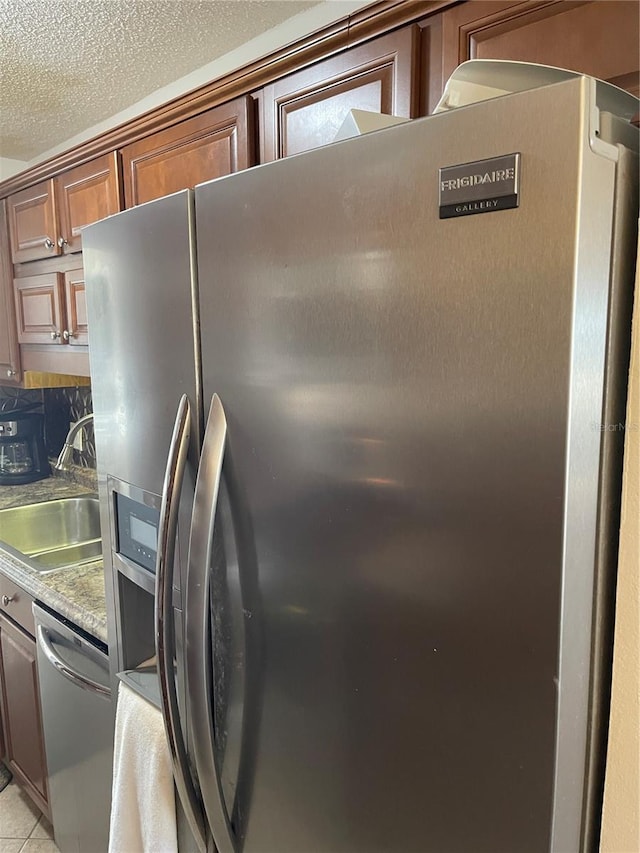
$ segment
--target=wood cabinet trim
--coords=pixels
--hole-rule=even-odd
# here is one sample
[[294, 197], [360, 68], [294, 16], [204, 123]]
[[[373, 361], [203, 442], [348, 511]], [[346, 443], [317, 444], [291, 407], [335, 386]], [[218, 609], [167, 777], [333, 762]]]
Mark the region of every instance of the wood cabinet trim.
[[0, 304], [2, 308], [2, 316], [0, 320], [0, 343], [4, 342], [2, 350], [2, 357], [6, 360], [1, 360], [0, 367], [0, 382], [15, 384], [21, 381], [20, 351], [17, 336], [17, 329], [13, 285], [13, 273], [10, 258], [10, 251], [6, 200], [2, 199], [0, 203]]
[[321, 60], [326, 59], [346, 49], [405, 25], [452, 5], [460, 0], [383, 0], [376, 4], [351, 16], [339, 20], [197, 89], [127, 122], [6, 180], [0, 184], [0, 198], [10, 195], [48, 177], [54, 177], [71, 168], [84, 164], [100, 155], [116, 150], [240, 96], [251, 94], [255, 90]]
[[58, 373], [79, 376], [90, 377], [89, 346], [76, 345], [72, 347], [68, 346], [30, 345], [21, 345], [21, 354], [22, 368], [24, 373], [31, 371], [50, 373]]
[[395, 2], [380, 3], [373, 7], [367, 8], [353, 14], [349, 20], [349, 47], [353, 47], [371, 39], [386, 34], [394, 29], [413, 23], [417, 23], [426, 17], [462, 2], [462, 0], [438, 0], [438, 2], [423, 2], [423, 0], [395, 0]]
[[65, 272], [77, 269], [81, 259], [81, 255], [77, 254], [61, 255], [53, 258], [16, 264], [13, 267], [13, 276], [14, 280], [44, 274], [56, 272]]

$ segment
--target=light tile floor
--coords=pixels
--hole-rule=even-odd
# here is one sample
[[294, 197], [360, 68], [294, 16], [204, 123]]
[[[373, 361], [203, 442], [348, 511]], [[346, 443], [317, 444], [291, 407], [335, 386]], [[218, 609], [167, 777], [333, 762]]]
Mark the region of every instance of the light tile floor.
[[40, 812], [13, 780], [0, 794], [0, 853], [60, 853], [53, 840], [53, 833], [51, 824]]

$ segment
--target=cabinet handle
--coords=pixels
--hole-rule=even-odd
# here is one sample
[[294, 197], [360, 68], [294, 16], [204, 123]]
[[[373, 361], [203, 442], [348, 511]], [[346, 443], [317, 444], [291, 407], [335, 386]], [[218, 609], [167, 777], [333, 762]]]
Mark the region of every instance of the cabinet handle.
[[9, 596], [3, 593], [2, 598], [2, 602], [3, 606], [6, 606], [15, 599], [15, 595]]
[[47, 236], [44, 240], [44, 244], [46, 248], [50, 250], [54, 248], [55, 247], [55, 243]]
[[75, 336], [73, 330], [69, 331], [68, 330], [64, 330], [62, 334], [63, 340], [68, 341]]
[[58, 247], [62, 248], [66, 245], [68, 245], [68, 241], [64, 237], [60, 236], [57, 241], [57, 243]]
[[61, 337], [61, 336], [60, 332], [56, 330], [57, 331], [52, 331], [50, 334], [51, 339], [55, 341], [57, 339]]
[[9, 379], [10, 378], [16, 375], [16, 371], [10, 368], [6, 370], [6, 374]]

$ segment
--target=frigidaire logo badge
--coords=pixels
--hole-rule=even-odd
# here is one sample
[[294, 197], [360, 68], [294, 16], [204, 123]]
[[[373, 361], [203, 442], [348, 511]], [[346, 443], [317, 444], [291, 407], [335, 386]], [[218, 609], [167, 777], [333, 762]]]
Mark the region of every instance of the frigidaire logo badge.
[[517, 207], [519, 202], [519, 181], [520, 153], [516, 153], [490, 159], [443, 168], [439, 170], [439, 211], [441, 219], [507, 209]]

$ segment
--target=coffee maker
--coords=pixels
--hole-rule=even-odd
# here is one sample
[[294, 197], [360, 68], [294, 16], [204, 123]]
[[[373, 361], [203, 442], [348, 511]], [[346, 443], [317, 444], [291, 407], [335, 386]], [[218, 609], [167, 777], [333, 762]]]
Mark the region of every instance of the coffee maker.
[[29, 483], [48, 477], [50, 472], [44, 441], [44, 419], [43, 414], [19, 412], [2, 412], [0, 416], [0, 485], [15, 485]]

